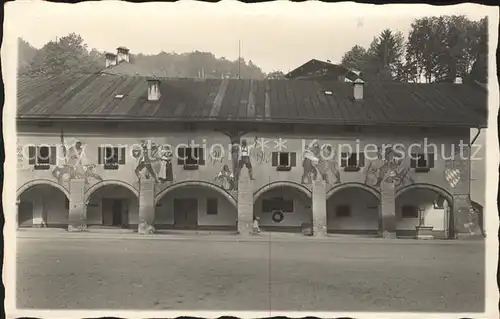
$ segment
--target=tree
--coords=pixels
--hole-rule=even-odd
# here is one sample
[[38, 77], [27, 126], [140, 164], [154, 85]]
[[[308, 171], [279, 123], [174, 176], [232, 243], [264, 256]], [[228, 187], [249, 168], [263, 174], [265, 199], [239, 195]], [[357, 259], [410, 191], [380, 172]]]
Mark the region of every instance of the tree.
[[37, 49], [33, 47], [33, 46], [23, 39], [19, 37], [18, 42], [18, 70], [19, 74], [23, 74], [27, 72], [31, 63], [37, 52]]
[[[196, 51], [189, 53], [168, 53], [163, 51], [157, 54], [149, 55], [138, 53], [130, 56], [130, 61], [147, 72], [159, 76], [189, 78], [223, 78], [227, 77], [238, 78], [238, 71], [241, 71], [241, 78], [263, 79], [265, 75], [259, 67], [251, 61], [247, 62], [241, 57], [240, 64], [238, 69], [238, 61], [230, 61], [223, 57], [219, 59], [209, 52]], [[79, 72], [98, 72], [105, 68], [105, 60], [104, 53], [95, 49], [89, 50], [81, 36], [74, 33], [67, 36], [48, 43], [38, 51], [33, 47], [32, 57], [25, 64], [24, 70], [28, 72], [55, 75], [68, 71]], [[20, 46], [28, 48], [29, 44], [20, 42]]]
[[361, 60], [366, 57], [367, 51], [366, 49], [358, 45], [354, 45], [349, 51], [344, 54], [341, 60], [341, 64], [346, 67], [351, 68], [356, 68], [357, 66], [357, 62]]
[[418, 76], [424, 76], [427, 82], [442, 81], [452, 82], [458, 76], [465, 77], [472, 72], [472, 68], [478, 59], [481, 48], [486, 46], [480, 43], [483, 39], [487, 39], [486, 24], [484, 19], [479, 22], [472, 21], [464, 16], [442, 16], [440, 17], [426, 17], [415, 20], [411, 26], [411, 30], [408, 37], [408, 43], [406, 49], [406, 60], [414, 63], [417, 69]]
[[274, 72], [270, 72], [266, 77], [266, 79], [286, 79], [285, 74], [281, 71], [272, 71]]
[[362, 77], [365, 79], [375, 78], [381, 80], [392, 80], [401, 70], [397, 69], [402, 67], [401, 59], [404, 52], [404, 39], [401, 32], [396, 32], [386, 29], [377, 37], [375, 37], [367, 50], [361, 46], [357, 45], [343, 55], [341, 64], [348, 68], [356, 69], [362, 72]]
[[483, 83], [487, 83], [488, 75], [488, 35], [487, 30], [488, 22], [486, 16], [478, 23], [477, 36], [477, 40], [476, 47], [472, 51], [477, 53], [476, 58], [471, 67], [470, 76], [470, 80], [477, 81]]
[[367, 52], [369, 56], [373, 57], [373, 62], [376, 63], [379, 68], [388, 70], [392, 73], [396, 73], [398, 68], [401, 64], [401, 60], [404, 53], [404, 38], [402, 32], [394, 32], [386, 28], [379, 36], [373, 40]]
[[[55, 41], [51, 41], [39, 50], [36, 53], [30, 66], [30, 72], [43, 73], [41, 74], [55, 75], [70, 71], [93, 72], [97, 71], [100, 67], [97, 59], [102, 56], [95, 50], [90, 54], [87, 49], [87, 46], [84, 42], [81, 36], [74, 33], [72, 33], [67, 36], [61, 38]], [[104, 60], [103, 56], [100, 60]]]

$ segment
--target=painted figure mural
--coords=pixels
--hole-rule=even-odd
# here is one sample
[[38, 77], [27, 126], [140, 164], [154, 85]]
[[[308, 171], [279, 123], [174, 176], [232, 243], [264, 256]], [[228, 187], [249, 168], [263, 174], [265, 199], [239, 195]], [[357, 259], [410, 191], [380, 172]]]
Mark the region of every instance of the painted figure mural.
[[141, 150], [134, 150], [134, 156], [138, 159], [138, 163], [135, 172], [139, 182], [141, 178], [140, 174], [145, 168], [148, 173], [144, 175], [148, 180], [151, 176], [155, 180], [156, 184], [160, 182], [155, 171], [153, 170], [152, 163], [153, 161], [157, 160], [159, 148], [156, 144], [150, 141], [142, 140], [141, 143]]
[[57, 166], [53, 169], [52, 174], [58, 181], [61, 184], [72, 179], [84, 179], [86, 183], [90, 183], [91, 180], [103, 181], [102, 177], [96, 173], [96, 164], [86, 164], [86, 159], [84, 151], [84, 146], [81, 141], [77, 141], [71, 146], [63, 146], [63, 151], [65, 163]]
[[374, 187], [379, 187], [383, 181], [393, 182], [396, 187], [403, 186], [414, 182], [409, 173], [411, 169], [406, 165], [403, 157], [397, 155], [395, 151], [392, 147], [378, 147], [378, 161], [382, 164], [378, 165], [373, 161], [371, 161], [365, 170], [365, 183]]
[[217, 182], [219, 186], [227, 191], [231, 191], [235, 189], [236, 188], [235, 183], [235, 179], [233, 173], [232, 174], [230, 170], [228, 165], [224, 165], [222, 169], [214, 179]]
[[340, 173], [338, 169], [334, 151], [330, 145], [325, 145], [322, 147], [322, 151], [318, 159], [319, 160], [317, 168], [323, 181], [329, 184], [331, 181], [329, 177], [330, 173], [332, 174], [334, 179], [332, 184], [337, 184], [341, 183]]
[[174, 182], [172, 164], [173, 152], [170, 146], [166, 145], [159, 145], [149, 140], [142, 140], [139, 148], [133, 150], [132, 156], [137, 159], [137, 165], [134, 172], [140, 182], [142, 172], [144, 172], [144, 178], [148, 179], [152, 178], [157, 183], [161, 184]]
[[303, 154], [302, 162], [303, 170], [303, 174], [301, 180], [301, 184], [310, 184], [314, 181], [316, 181], [319, 173], [318, 165], [320, 160], [319, 161], [320, 153], [320, 147], [318, 143], [316, 143], [311, 147], [306, 147]]
[[[255, 138], [254, 144], [250, 146], [248, 144], [246, 139], [243, 139], [240, 146], [238, 146], [239, 153], [238, 156], [239, 159], [237, 168], [235, 171], [236, 180], [238, 180], [241, 172], [241, 168], [246, 167], [247, 169], [249, 174], [250, 180], [255, 180], [253, 177], [253, 172], [251, 160], [251, 155], [250, 153], [251, 147], [255, 147], [257, 143], [257, 138]], [[233, 162], [234, 160], [234, 152], [233, 154]], [[233, 163], [233, 168], [234, 166], [234, 161]]]
[[160, 170], [158, 176], [158, 178], [161, 183], [172, 182], [173, 182], [173, 178], [172, 163], [173, 153], [170, 147], [169, 146], [165, 146], [160, 149]]

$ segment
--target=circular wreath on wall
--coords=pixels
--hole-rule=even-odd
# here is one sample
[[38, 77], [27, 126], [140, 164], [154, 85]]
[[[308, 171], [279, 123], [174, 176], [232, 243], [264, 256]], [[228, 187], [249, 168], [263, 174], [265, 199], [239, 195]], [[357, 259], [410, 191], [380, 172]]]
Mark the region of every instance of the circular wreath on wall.
[[273, 211], [272, 215], [272, 219], [275, 223], [279, 223], [283, 221], [284, 219], [284, 215], [282, 211]]

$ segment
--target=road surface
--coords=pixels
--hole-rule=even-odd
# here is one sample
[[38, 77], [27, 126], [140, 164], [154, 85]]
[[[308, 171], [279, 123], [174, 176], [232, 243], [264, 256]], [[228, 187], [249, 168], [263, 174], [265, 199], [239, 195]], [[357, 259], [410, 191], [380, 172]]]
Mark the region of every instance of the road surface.
[[97, 238], [17, 238], [17, 303], [19, 308], [82, 309], [204, 310], [303, 311], [385, 311], [482, 312], [484, 308], [484, 243], [480, 241], [431, 241], [425, 242], [409, 240], [347, 240], [324, 242], [236, 242], [233, 238], [226, 241], [213, 241], [206, 237], [193, 240], [160, 240]]

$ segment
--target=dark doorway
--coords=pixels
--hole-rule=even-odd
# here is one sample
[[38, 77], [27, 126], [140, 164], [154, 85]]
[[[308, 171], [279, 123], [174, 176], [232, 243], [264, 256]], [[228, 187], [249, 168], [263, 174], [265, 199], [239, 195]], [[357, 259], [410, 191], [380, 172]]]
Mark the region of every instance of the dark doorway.
[[122, 200], [115, 200], [114, 199], [112, 208], [113, 218], [113, 226], [121, 226], [122, 224]]
[[181, 199], [174, 199], [174, 227], [178, 229], [197, 229], [198, 209], [198, 200], [194, 198], [183, 198]]
[[105, 226], [122, 226], [123, 222], [123, 199], [102, 199], [102, 216], [103, 220], [102, 224]]
[[18, 205], [18, 223], [19, 227], [32, 227], [33, 225], [33, 206], [32, 202], [27, 202], [21, 201]]

